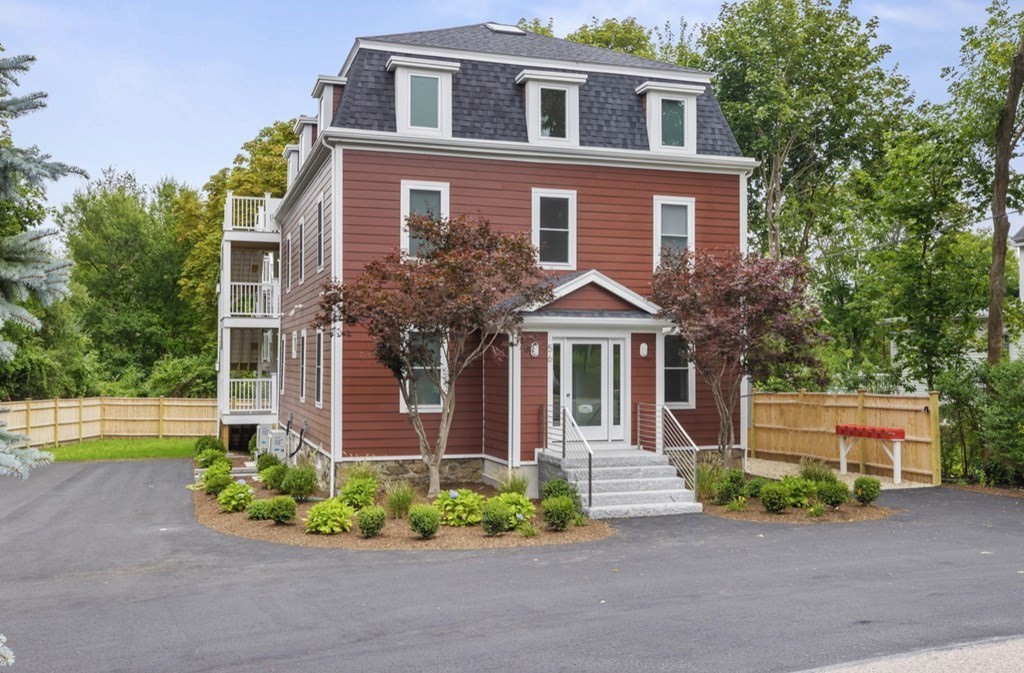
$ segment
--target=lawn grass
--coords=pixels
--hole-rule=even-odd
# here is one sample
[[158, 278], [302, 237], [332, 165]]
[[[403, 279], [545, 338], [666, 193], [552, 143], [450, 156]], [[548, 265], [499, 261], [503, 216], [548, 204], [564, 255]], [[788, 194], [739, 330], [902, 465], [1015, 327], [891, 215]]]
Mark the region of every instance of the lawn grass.
[[67, 444], [49, 450], [54, 453], [57, 462], [69, 462], [179, 458], [192, 458], [195, 439], [189, 438], [166, 438], [164, 439], [110, 439], [89, 441], [77, 444]]

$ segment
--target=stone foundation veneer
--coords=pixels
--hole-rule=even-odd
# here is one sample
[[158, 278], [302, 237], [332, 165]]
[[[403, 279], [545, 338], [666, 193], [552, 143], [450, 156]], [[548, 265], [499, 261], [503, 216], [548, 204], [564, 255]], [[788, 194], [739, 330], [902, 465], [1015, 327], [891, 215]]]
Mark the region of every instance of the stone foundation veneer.
[[[429, 482], [429, 474], [427, 466], [420, 458], [403, 460], [375, 460], [371, 463], [380, 469], [382, 482], [395, 481], [408, 481], [415, 484], [425, 484]], [[459, 458], [457, 459], [443, 459], [440, 466], [440, 479], [443, 487], [448, 483], [470, 484], [475, 483], [482, 483], [483, 458]], [[340, 485], [346, 465], [361, 461], [356, 457], [352, 457], [336, 465], [336, 476]]]

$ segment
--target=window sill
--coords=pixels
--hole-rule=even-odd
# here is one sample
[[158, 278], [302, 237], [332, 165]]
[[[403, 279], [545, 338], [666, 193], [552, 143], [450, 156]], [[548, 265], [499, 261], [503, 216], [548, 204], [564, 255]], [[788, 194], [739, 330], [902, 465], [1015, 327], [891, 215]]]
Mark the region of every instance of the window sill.
[[[419, 407], [419, 414], [438, 414], [442, 412], [442, 405], [426, 405]], [[410, 413], [409, 409], [402, 405], [399, 411], [402, 415], [407, 415]]]
[[540, 267], [545, 270], [576, 270], [576, 265], [573, 263], [555, 263], [539, 262]]
[[694, 410], [696, 407], [695, 403], [689, 402], [667, 402], [663, 405], [667, 408], [671, 410]]

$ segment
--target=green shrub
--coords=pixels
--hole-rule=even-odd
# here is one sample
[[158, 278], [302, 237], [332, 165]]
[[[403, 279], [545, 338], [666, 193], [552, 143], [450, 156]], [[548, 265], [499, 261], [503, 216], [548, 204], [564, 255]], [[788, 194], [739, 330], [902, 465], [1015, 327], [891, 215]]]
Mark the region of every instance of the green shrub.
[[389, 483], [386, 487], [385, 492], [385, 498], [386, 508], [390, 516], [397, 519], [405, 518], [408, 514], [409, 510], [415, 498], [415, 492], [411, 484], [405, 481]]
[[529, 480], [527, 475], [520, 471], [509, 468], [499, 481], [498, 491], [502, 494], [509, 493], [516, 493], [525, 497], [528, 488]]
[[734, 512], [741, 512], [746, 510], [747, 506], [747, 498], [742, 495], [738, 495], [726, 504], [727, 509]]
[[487, 500], [482, 508], [481, 519], [482, 526], [486, 535], [490, 537], [496, 536], [509, 530], [511, 511], [510, 507], [504, 502], [498, 498], [494, 497]]
[[441, 519], [441, 515], [438, 509], [432, 505], [421, 504], [412, 506], [409, 511], [408, 516], [410, 528], [422, 538], [427, 539], [432, 538], [437, 532], [439, 528]]
[[849, 501], [849, 489], [845, 483], [837, 480], [836, 482], [820, 484], [818, 488], [818, 498], [823, 504], [833, 508], [837, 508]]
[[537, 536], [539, 532], [537, 528], [531, 523], [529, 523], [524, 525], [519, 528], [519, 532], [526, 538], [532, 538]]
[[258, 499], [251, 502], [247, 508], [247, 514], [249, 519], [256, 520], [266, 520], [270, 519], [270, 499]]
[[1021, 410], [1024, 406], [1024, 357], [1013, 360], [1005, 359], [996, 365], [983, 368], [985, 399], [978, 428], [984, 450], [980, 452], [981, 463], [980, 468], [988, 483], [1010, 485], [1024, 483], [1024, 433], [1022, 429]]
[[788, 488], [783, 484], [779, 482], [773, 482], [763, 486], [760, 492], [760, 498], [762, 505], [767, 512], [772, 513], [778, 513], [784, 510], [789, 506], [790, 500], [790, 494]]
[[577, 512], [573, 522], [576, 527], [583, 527], [587, 525], [589, 521], [587, 515], [581, 512]]
[[800, 469], [799, 473], [799, 477], [808, 481], [818, 483], [834, 483], [839, 480], [826, 462], [814, 458], [802, 457], [799, 462]]
[[298, 500], [305, 500], [315, 493], [318, 487], [318, 478], [317, 473], [314, 467], [308, 465], [288, 468], [280, 484], [280, 490]]
[[258, 433], [253, 433], [248, 443], [248, 450], [250, 455], [254, 457], [256, 456], [257, 446]]
[[773, 482], [765, 477], [754, 477], [745, 484], [744, 491], [744, 495], [748, 498], [759, 498], [761, 490], [764, 486]]
[[226, 459], [226, 453], [213, 449], [206, 449], [196, 457], [196, 461], [200, 468], [210, 468], [214, 463], [224, 461], [230, 466], [231, 464], [230, 460]]
[[288, 470], [287, 466], [278, 464], [271, 466], [259, 472], [261, 481], [269, 490], [280, 490], [282, 481], [286, 475]]
[[744, 493], [745, 483], [745, 479], [743, 471], [737, 468], [726, 470], [719, 483], [717, 495], [715, 500], [716, 504], [723, 505], [732, 501]]
[[253, 500], [254, 491], [248, 484], [235, 482], [228, 485], [217, 495], [217, 501], [222, 511], [227, 512], [240, 512], [246, 509]]
[[330, 535], [350, 531], [352, 524], [352, 519], [355, 514], [354, 509], [337, 499], [329, 499], [313, 505], [309, 510], [305, 519], [305, 529], [307, 533]]
[[204, 474], [203, 482], [203, 486], [206, 493], [212, 495], [218, 495], [226, 488], [234, 482], [230, 475], [222, 472], [216, 472], [212, 474]]
[[531, 522], [536, 514], [536, 509], [533, 503], [524, 495], [517, 492], [506, 492], [495, 497], [506, 504], [509, 509], [509, 519], [507, 529], [512, 530], [517, 529], [526, 523]]
[[482, 517], [483, 496], [469, 489], [442, 491], [433, 503], [441, 513], [441, 521], [442, 525], [457, 527], [480, 524]]
[[566, 496], [553, 496], [543, 500], [541, 505], [543, 519], [546, 525], [551, 529], [557, 531], [564, 531], [574, 522], [577, 512], [575, 502], [570, 498]]
[[821, 517], [824, 513], [825, 509], [823, 503], [815, 503], [809, 507], [807, 511], [808, 516], [812, 518], [816, 518]]
[[342, 472], [342, 482], [346, 482], [353, 479], [369, 479], [379, 484], [381, 477], [381, 469], [379, 465], [371, 461], [364, 460], [364, 461], [345, 463]]
[[214, 462], [206, 469], [201, 478], [202, 482], [205, 484], [207, 480], [217, 475], [230, 475], [232, 465], [230, 461], [226, 459], [222, 459]]
[[277, 524], [283, 524], [295, 522], [296, 514], [296, 501], [291, 497], [286, 495], [275, 497], [269, 500], [268, 511], [268, 518], [272, 520]]
[[717, 500], [719, 491], [719, 487], [723, 476], [723, 471], [720, 465], [714, 463], [698, 462], [696, 469], [696, 496], [699, 501], [704, 502], [713, 502]]
[[206, 450], [216, 450], [222, 453], [226, 453], [226, 448], [222, 440], [213, 436], [202, 436], [196, 440], [194, 447], [194, 455], [198, 456]]
[[256, 460], [256, 464], [257, 472], [260, 473], [266, 469], [273, 466], [280, 465], [281, 462], [277, 456], [272, 454], [265, 453], [259, 455]]
[[357, 515], [357, 520], [360, 531], [364, 538], [369, 538], [376, 537], [385, 526], [387, 518], [387, 514], [384, 508], [376, 505], [371, 505], [360, 510]]
[[375, 501], [378, 485], [376, 478], [362, 477], [349, 477], [339, 492], [338, 498], [354, 509], [359, 510], [373, 505]]
[[817, 483], [803, 478], [790, 475], [786, 475], [779, 482], [786, 487], [790, 496], [790, 507], [807, 508], [817, 496]]
[[881, 488], [881, 482], [877, 478], [864, 476], [856, 479], [854, 483], [854, 496], [861, 505], [867, 505], [873, 502], [878, 498]]
[[542, 500], [557, 496], [563, 496], [570, 497], [575, 504], [578, 512], [582, 512], [581, 502], [576, 485], [563, 479], [553, 479], [544, 483], [541, 489], [541, 496]]

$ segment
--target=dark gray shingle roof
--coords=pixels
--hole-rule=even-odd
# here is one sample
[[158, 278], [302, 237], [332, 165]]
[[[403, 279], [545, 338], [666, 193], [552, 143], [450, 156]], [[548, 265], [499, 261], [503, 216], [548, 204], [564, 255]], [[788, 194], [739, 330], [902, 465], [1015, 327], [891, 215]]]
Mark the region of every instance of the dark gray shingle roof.
[[[453, 121], [453, 137], [521, 142], [528, 142], [522, 87], [514, 83], [523, 66], [461, 59], [461, 67], [452, 79]], [[642, 98], [635, 93], [635, 88], [645, 80], [658, 78], [595, 72], [588, 74], [587, 82], [580, 87], [580, 146], [643, 150], [649, 149]], [[386, 63], [391, 52], [360, 49], [350, 66], [341, 102], [331, 125], [338, 127], [391, 132], [396, 131], [393, 75], [387, 72]], [[710, 86], [705, 86], [705, 93], [697, 98], [697, 154], [739, 157], [740, 151]], [[498, 34], [484, 29], [491, 37], [517, 37]], [[638, 59], [646, 65], [654, 62]]]
[[1013, 242], [1020, 244], [1024, 244], [1024, 227], [1021, 227], [1012, 237]]
[[611, 66], [630, 67], [686, 73], [700, 73], [701, 71], [569, 41], [528, 32], [524, 34], [510, 34], [491, 31], [484, 23], [435, 30], [367, 37], [361, 39], [415, 46], [452, 49], [485, 53]]

